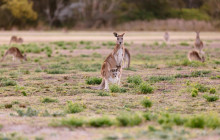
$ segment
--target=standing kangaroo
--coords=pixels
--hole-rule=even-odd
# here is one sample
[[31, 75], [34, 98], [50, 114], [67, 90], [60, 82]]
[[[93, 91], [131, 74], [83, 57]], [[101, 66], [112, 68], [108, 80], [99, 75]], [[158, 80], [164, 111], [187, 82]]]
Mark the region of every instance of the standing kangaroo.
[[167, 42], [169, 42], [170, 36], [168, 32], [166, 31], [164, 35], [164, 40]]
[[102, 66], [101, 71], [102, 80], [101, 84], [97, 87], [88, 87], [92, 89], [97, 89], [101, 90], [102, 89], [109, 90], [109, 83], [118, 83], [116, 84], [120, 85], [120, 81], [122, 73], [122, 66], [125, 52], [123, 40], [124, 33], [120, 35], [114, 32], [114, 36], [118, 38], [117, 39], [116, 45], [113, 51], [105, 60]]
[[20, 61], [24, 60], [27, 61], [26, 54], [22, 55], [22, 54], [19, 49], [15, 47], [12, 47], [8, 49], [4, 55], [1, 61], [1, 62], [4, 61], [5, 57], [8, 55], [12, 55], [13, 56], [13, 60], [14, 62], [16, 58], [20, 60]]
[[196, 39], [194, 44], [195, 50], [191, 51], [188, 53], [188, 57], [189, 61], [198, 61], [205, 62], [205, 56], [204, 56], [205, 54], [202, 49], [203, 49], [203, 43], [200, 39], [200, 32], [197, 31], [196, 34]]
[[200, 39], [200, 31], [196, 31], [196, 38], [194, 46], [195, 48], [196, 49], [200, 51], [202, 51], [203, 47], [203, 43]]
[[10, 40], [9, 45], [12, 43], [23, 43], [23, 39], [21, 37], [13, 36], [12, 36]]

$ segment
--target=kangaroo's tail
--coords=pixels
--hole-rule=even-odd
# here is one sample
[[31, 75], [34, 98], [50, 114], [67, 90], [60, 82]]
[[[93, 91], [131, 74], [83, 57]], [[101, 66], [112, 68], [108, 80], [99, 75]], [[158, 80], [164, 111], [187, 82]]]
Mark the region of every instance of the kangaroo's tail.
[[125, 66], [123, 67], [128, 68], [130, 67], [130, 65], [131, 58], [129, 50], [126, 48], [125, 49], [125, 54], [124, 58], [125, 64], [124, 62]]

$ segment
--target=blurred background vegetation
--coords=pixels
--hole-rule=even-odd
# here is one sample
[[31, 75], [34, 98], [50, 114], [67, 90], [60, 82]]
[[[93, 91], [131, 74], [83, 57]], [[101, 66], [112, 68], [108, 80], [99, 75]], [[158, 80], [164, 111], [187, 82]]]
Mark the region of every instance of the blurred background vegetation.
[[0, 0], [0, 28], [3, 30], [16, 28], [19, 29], [54, 29], [58, 28], [75, 29], [89, 29], [112, 28], [125, 23], [136, 21], [145, 21], [147, 22], [155, 20], [179, 19], [183, 20], [204, 21], [212, 24], [215, 29], [220, 28], [220, 0]]

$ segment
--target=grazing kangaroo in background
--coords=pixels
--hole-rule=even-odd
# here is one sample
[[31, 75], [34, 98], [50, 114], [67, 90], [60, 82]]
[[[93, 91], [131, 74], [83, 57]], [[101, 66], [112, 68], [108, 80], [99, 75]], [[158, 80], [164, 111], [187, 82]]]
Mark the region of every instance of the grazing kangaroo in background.
[[120, 35], [114, 32], [114, 36], [117, 37], [117, 42], [115, 47], [113, 51], [105, 60], [102, 66], [101, 71], [102, 80], [101, 84], [97, 87], [88, 87], [92, 89], [97, 89], [101, 90], [102, 89], [109, 90], [109, 83], [118, 83], [116, 84], [120, 85], [120, 81], [122, 73], [122, 66], [125, 52], [123, 40], [124, 33]]
[[19, 37], [15, 36], [12, 36], [10, 40], [9, 45], [12, 43], [23, 43], [23, 39]]
[[20, 61], [24, 60], [27, 61], [26, 54], [22, 55], [22, 54], [19, 49], [15, 47], [12, 47], [8, 49], [4, 55], [1, 61], [1, 62], [4, 61], [5, 57], [8, 55], [12, 55], [13, 56], [13, 60], [14, 62], [16, 58], [20, 60]]
[[189, 61], [198, 61], [205, 62], [205, 56], [204, 56], [205, 54], [202, 49], [203, 49], [203, 43], [200, 39], [200, 34], [199, 36], [200, 32], [196, 32], [196, 36], [195, 45], [194, 43], [195, 50], [191, 51], [188, 53], [188, 57]]
[[200, 51], [202, 51], [203, 47], [203, 43], [200, 39], [200, 31], [196, 31], [196, 38], [194, 46], [195, 48], [196, 49]]
[[166, 31], [164, 35], [164, 40], [167, 42], [169, 42], [170, 38], [170, 36], [168, 32]]
[[192, 52], [191, 50], [188, 54], [188, 57], [189, 61], [198, 61], [205, 62], [205, 58], [204, 55], [199, 53], [198, 51], [194, 50]]
[[123, 62], [124, 60], [123, 68], [129, 68], [130, 66], [131, 57], [130, 54], [129, 50], [126, 48], [125, 47], [125, 52], [124, 56], [123, 60], [124, 58]]

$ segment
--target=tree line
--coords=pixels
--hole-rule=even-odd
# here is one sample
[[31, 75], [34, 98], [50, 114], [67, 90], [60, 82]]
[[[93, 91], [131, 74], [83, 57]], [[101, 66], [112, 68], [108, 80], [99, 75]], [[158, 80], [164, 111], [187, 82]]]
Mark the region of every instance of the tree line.
[[177, 0], [173, 1], [169, 0], [103, 0], [0, 0], [0, 28], [9, 29], [13, 27], [23, 28], [34, 27], [41, 25], [43, 26], [56, 27], [70, 27], [70, 28], [75, 26], [85, 28], [96, 28], [108, 26], [110, 27], [121, 23], [138, 20], [146, 20], [161, 19], [176, 18], [188, 20], [198, 20], [215, 21], [220, 19], [220, 0]]

